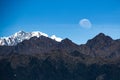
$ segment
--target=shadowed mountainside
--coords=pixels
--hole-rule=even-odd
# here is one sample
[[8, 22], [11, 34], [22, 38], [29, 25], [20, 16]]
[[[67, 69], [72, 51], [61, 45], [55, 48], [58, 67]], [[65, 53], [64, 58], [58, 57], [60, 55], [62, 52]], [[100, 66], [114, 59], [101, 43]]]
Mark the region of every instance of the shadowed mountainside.
[[0, 80], [120, 80], [120, 40], [114, 40], [108, 36], [102, 33], [100, 33], [92, 39], [87, 41], [87, 43], [82, 45], [78, 45], [74, 43], [70, 40], [66, 38], [60, 42], [58, 42], [47, 37], [43, 36], [39, 37], [40, 38], [34, 37], [28, 40], [25, 40], [15, 46], [0, 46]]

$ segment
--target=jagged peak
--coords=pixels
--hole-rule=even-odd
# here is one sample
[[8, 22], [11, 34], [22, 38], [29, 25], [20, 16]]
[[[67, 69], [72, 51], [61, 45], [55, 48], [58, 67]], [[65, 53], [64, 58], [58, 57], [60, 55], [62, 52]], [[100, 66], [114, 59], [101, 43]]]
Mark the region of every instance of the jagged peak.
[[18, 33], [27, 33], [25, 31], [21, 30], [21, 31], [16, 32]]
[[105, 44], [103, 45], [107, 44], [105, 45], [112, 44], [110, 43], [114, 40], [109, 36], [108, 36], [103, 33], [100, 33], [97, 35], [92, 39], [88, 40], [86, 44], [88, 45], [86, 46], [91, 46]]
[[20, 35], [18, 36], [23, 35], [27, 33], [24, 31], [19, 31], [17, 32], [11, 36], [18, 37], [16, 36]]
[[104, 33], [100, 33], [97, 35], [92, 39], [90, 40], [97, 40], [97, 41], [101, 40], [105, 40], [112, 41], [113, 39], [109, 36], [104, 34]]
[[69, 42], [72, 42], [70, 39], [66, 38], [61, 41], [63, 42], [67, 42], [65, 41]]
[[15, 45], [23, 41], [23, 40], [27, 40], [33, 37], [37, 37], [38, 38], [42, 36], [48, 37], [58, 42], [61, 42], [62, 38], [56, 37], [55, 35], [51, 37], [50, 37], [45, 33], [39, 31], [27, 32], [23, 31], [19, 31], [14, 34], [10, 36], [6, 37], [4, 37], [0, 38], [0, 45], [4, 45], [11, 46]]
[[97, 37], [102, 37], [112, 39], [111, 37], [103, 33], [99, 33], [96, 37], [95, 35], [95, 39]]
[[100, 33], [96, 36], [106, 36], [104, 33]]
[[70, 39], [66, 38], [62, 40], [61, 43], [66, 44], [73, 44], [73, 43]]

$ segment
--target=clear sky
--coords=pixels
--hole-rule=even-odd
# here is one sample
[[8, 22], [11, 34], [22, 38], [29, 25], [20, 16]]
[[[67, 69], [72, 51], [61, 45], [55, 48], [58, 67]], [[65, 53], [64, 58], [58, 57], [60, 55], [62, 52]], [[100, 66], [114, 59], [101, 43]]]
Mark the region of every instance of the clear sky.
[[[84, 43], [89, 39], [93, 38], [96, 35], [101, 32], [111, 36], [111, 37], [115, 39], [119, 39], [120, 37], [120, 0], [0, 0], [0, 37], [4, 36], [8, 36], [18, 31], [22, 30], [27, 32], [36, 31], [40, 31], [45, 33], [51, 36], [53, 34], [62, 38], [66, 38], [67, 37], [73, 41], [74, 42], [79, 44]], [[82, 22], [83, 26], [80, 24], [80, 20], [84, 20], [82, 19], [86, 19], [89, 21], [90, 25], [87, 23], [89, 22]], [[89, 26], [91, 27], [87, 28], [85, 28], [86, 24]]]

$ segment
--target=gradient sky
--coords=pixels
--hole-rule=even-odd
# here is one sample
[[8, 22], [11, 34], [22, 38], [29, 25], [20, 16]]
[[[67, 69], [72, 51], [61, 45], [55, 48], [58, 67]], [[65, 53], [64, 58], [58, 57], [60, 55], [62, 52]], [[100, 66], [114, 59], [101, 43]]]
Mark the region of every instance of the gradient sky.
[[[13, 34], [21, 30], [28, 32], [35, 31], [40, 31], [45, 33], [51, 36], [52, 35], [54, 34], [59, 37], [64, 38], [68, 37], [70, 39], [74, 42], [79, 44], [84, 43], [89, 39], [93, 38], [96, 35], [101, 32], [105, 33], [105, 34], [109, 35], [114, 39], [120, 39], [120, 0], [0, 0], [0, 37], [4, 36], [8, 36]], [[84, 18], [89, 20], [90, 21], [92, 25], [89, 29], [82, 27], [79, 25], [79, 21]]]

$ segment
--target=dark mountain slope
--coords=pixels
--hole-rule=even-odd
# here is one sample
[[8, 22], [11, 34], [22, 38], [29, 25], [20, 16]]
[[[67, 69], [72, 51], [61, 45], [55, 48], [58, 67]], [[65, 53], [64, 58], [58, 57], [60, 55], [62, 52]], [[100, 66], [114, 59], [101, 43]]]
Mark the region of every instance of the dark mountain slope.
[[88, 40], [86, 44], [82, 45], [80, 45], [80, 51], [85, 54], [90, 55], [94, 57], [110, 58], [116, 58], [120, 57], [120, 41], [118, 40], [114, 40], [110, 37], [105, 35], [102, 33], [98, 34], [97, 36], [90, 40]]
[[7, 55], [12, 53], [23, 54], [31, 54], [29, 55], [33, 54], [38, 53], [36, 54], [41, 53], [39, 54], [44, 53], [49, 53], [55, 50], [59, 50], [64, 52], [68, 52], [69, 53], [75, 50], [78, 50], [79, 52], [79, 46], [71, 41], [72, 40], [66, 39], [65, 39], [60, 42], [58, 42], [54, 40], [44, 36], [42, 36], [38, 38], [36, 37], [32, 37], [32, 38], [28, 40], [24, 40], [23, 42], [19, 43], [15, 46], [0, 46], [0, 55]]
[[57, 42], [47, 37], [42, 36], [38, 38], [37, 37], [33, 37], [29, 40], [25, 40], [17, 45], [15, 46], [0, 46], [0, 80], [120, 80], [120, 40], [114, 40], [108, 36], [107, 36], [102, 33], [101, 33], [97, 35], [97, 36], [90, 40], [85, 44], [80, 46], [74, 43], [70, 40], [69, 39], [65, 39], [60, 42]]
[[[58, 53], [51, 53], [51, 56], [50, 54], [38, 55], [30, 56], [32, 55], [11, 55], [11, 57], [5, 57], [1, 60], [0, 61], [0, 80], [35, 80], [120, 80], [120, 69], [119, 64], [103, 64], [93, 63], [88, 65], [86, 61], [85, 63], [85, 60], [80, 58], [71, 56], [65, 53], [64, 54]], [[95, 57], [93, 60], [96, 61]], [[91, 58], [88, 59], [91, 60]]]

